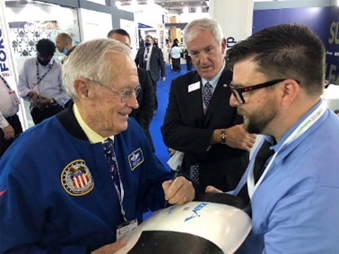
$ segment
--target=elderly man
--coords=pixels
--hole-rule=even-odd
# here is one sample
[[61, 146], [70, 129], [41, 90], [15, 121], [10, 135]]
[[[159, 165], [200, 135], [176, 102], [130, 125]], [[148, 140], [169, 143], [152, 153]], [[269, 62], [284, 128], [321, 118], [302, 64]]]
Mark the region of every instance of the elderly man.
[[140, 89], [136, 67], [130, 56], [130, 49], [121, 43], [110, 39], [99, 39], [79, 44], [64, 65], [63, 78], [66, 89], [74, 102], [65, 111], [22, 134], [11, 147], [0, 162], [0, 205], [1, 209], [0, 226], [0, 252], [25, 253], [49, 252], [58, 253], [112, 253], [125, 244], [124, 235], [135, 227], [144, 207], [155, 210], [163, 207], [166, 199], [170, 204], [183, 204], [194, 199], [195, 191], [191, 182], [181, 175], [172, 182], [170, 173], [166, 170], [152, 152], [143, 131], [136, 121], [128, 116], [132, 110], [138, 107], [136, 97]]
[[[321, 98], [324, 85], [325, 48], [320, 38], [306, 26], [295, 24], [291, 25], [285, 24], [267, 28], [238, 43], [228, 51], [227, 61], [233, 69], [233, 80], [230, 86], [233, 94], [230, 99], [230, 104], [238, 108], [238, 113], [244, 116], [244, 125], [247, 131], [266, 135], [254, 154], [245, 174], [233, 194], [238, 194], [240, 189], [247, 186], [252, 208], [252, 232], [238, 253], [308, 253], [338, 253], [339, 249], [339, 173], [338, 168], [339, 148], [339, 118], [330, 110], [326, 108], [326, 103]], [[209, 187], [209, 192], [214, 189]]]

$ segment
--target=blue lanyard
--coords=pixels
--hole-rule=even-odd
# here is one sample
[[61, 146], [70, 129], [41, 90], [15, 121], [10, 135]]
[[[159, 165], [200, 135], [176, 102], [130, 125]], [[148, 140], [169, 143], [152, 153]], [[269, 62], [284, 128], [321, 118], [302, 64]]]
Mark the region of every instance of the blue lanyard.
[[44, 73], [42, 77], [40, 77], [39, 71], [38, 60], [36, 60], [36, 67], [37, 71], [36, 75], [38, 80], [37, 85], [40, 83], [51, 69], [53, 66], [55, 60], [53, 60], [52, 64], [49, 64], [48, 66], [48, 70]]

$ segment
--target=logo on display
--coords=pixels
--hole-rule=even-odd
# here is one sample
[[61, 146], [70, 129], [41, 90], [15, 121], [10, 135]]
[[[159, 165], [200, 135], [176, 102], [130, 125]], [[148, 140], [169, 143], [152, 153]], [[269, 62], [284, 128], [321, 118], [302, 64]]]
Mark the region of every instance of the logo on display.
[[186, 222], [196, 217], [200, 217], [201, 216], [197, 213], [201, 210], [206, 206], [209, 204], [207, 203], [201, 203], [192, 210], [193, 214], [193, 215], [187, 218], [186, 218], [184, 222]]
[[132, 171], [138, 166], [143, 163], [144, 159], [143, 154], [141, 148], [138, 148], [138, 149], [132, 152], [128, 157], [129, 164]]

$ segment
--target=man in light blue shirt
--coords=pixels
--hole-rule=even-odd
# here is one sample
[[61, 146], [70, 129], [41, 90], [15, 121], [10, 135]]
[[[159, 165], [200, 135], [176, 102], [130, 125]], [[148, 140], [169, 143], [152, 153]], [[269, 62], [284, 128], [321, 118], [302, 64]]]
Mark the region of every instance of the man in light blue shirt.
[[62, 82], [62, 65], [52, 58], [55, 52], [56, 48], [55, 44], [48, 39], [40, 39], [36, 45], [37, 53], [37, 57], [27, 59], [24, 64], [19, 76], [18, 89], [20, 96], [24, 99], [30, 102], [31, 115], [35, 124], [37, 124], [61, 111], [70, 98], [67, 94]]
[[[306, 26], [294, 24], [292, 25], [279, 25], [264, 29], [235, 45], [227, 54], [226, 59], [233, 72], [233, 80], [230, 86], [232, 91], [230, 104], [238, 108], [238, 113], [244, 116], [244, 126], [248, 132], [266, 135], [256, 150], [242, 179], [233, 194], [237, 196], [240, 191], [248, 191], [252, 213], [252, 231], [237, 253], [272, 253], [276, 254], [311, 253], [339, 253], [339, 172], [338, 168], [339, 150], [339, 119], [331, 110], [327, 109], [326, 104], [320, 97], [323, 92], [325, 71], [325, 49], [320, 39]], [[266, 148], [267, 153], [264, 163], [258, 168], [259, 161]], [[210, 186], [208, 192], [217, 191]]]

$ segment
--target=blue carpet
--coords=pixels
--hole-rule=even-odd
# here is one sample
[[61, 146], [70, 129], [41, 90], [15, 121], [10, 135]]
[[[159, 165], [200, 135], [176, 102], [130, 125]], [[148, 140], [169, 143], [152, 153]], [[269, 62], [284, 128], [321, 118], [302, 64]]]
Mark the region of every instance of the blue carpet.
[[[169, 155], [166, 147], [163, 141], [160, 129], [163, 123], [164, 118], [168, 102], [170, 84], [173, 78], [179, 76], [188, 72], [186, 66], [187, 65], [181, 65], [181, 72], [177, 73], [171, 70], [169, 65], [166, 65], [166, 82], [158, 81], [158, 88], [157, 92], [158, 100], [158, 109], [154, 117], [150, 126], [150, 132], [154, 143], [155, 149], [155, 154], [166, 168], [166, 169], [170, 170], [169, 165], [168, 167], [167, 160], [169, 159]], [[153, 212], [148, 212], [144, 214], [144, 219], [148, 218]]]
[[171, 70], [169, 65], [166, 65], [166, 82], [158, 81], [158, 88], [157, 92], [158, 100], [158, 109], [154, 117], [150, 126], [150, 131], [154, 144], [156, 152], [155, 153], [159, 159], [169, 171], [170, 169], [166, 162], [170, 158], [167, 151], [167, 147], [164, 145], [160, 129], [163, 123], [164, 118], [168, 102], [169, 93], [170, 85], [172, 79], [183, 74], [187, 73], [186, 65], [181, 65], [181, 72], [177, 73]]

